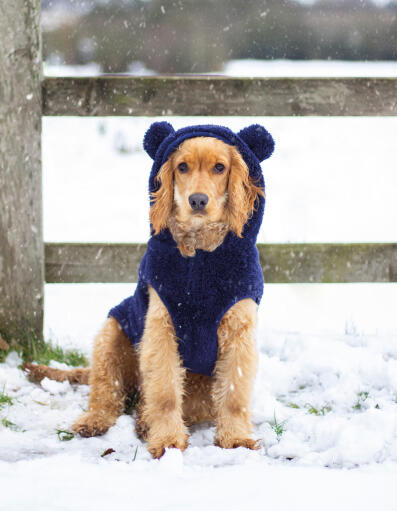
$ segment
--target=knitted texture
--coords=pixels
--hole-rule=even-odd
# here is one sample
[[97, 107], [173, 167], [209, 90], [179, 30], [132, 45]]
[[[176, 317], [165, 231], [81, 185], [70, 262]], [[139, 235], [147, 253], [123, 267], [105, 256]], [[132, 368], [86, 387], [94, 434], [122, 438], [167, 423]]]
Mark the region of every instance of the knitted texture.
[[[220, 246], [212, 252], [197, 249], [195, 257], [182, 257], [169, 230], [165, 229], [157, 235], [152, 234], [148, 243], [148, 247], [139, 267], [136, 292], [110, 311], [109, 315], [117, 319], [128, 338], [135, 344], [139, 343], [143, 333], [145, 317], [148, 305], [148, 283], [155, 289], [171, 316], [178, 341], [178, 349], [184, 365], [190, 372], [212, 375], [217, 357], [217, 329], [222, 318], [229, 308], [242, 299], [252, 298], [258, 305], [263, 293], [263, 277], [256, 245], [256, 240], [263, 216], [265, 201], [263, 197], [259, 197], [256, 209], [245, 225], [241, 239], [230, 231]], [[271, 156], [275, 145], [270, 134], [261, 125], [252, 125], [236, 134], [226, 127], [214, 125], [200, 125], [188, 127], [175, 131], [169, 123], [159, 122], [151, 125], [144, 138], [144, 148], [154, 160], [149, 179], [149, 193], [157, 191], [159, 184], [154, 180], [162, 165], [184, 140], [200, 136], [214, 137], [236, 147], [248, 166], [250, 175], [258, 186], [265, 187], [260, 162]]]

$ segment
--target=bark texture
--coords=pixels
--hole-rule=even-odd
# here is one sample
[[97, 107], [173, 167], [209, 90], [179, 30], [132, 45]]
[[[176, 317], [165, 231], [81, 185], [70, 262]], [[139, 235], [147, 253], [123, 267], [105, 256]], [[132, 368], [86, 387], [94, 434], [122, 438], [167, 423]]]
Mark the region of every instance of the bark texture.
[[0, 333], [5, 338], [31, 339], [32, 335], [42, 338], [43, 317], [44, 252], [42, 230], [41, 130], [42, 100], [41, 83], [40, 4], [40, 0], [14, 0], [0, 2]]

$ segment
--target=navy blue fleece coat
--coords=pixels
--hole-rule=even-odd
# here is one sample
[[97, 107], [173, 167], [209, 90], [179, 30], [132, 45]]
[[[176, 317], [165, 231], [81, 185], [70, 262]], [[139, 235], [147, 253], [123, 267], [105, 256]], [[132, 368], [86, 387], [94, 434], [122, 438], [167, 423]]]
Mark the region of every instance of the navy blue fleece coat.
[[[109, 311], [109, 315], [117, 319], [128, 338], [135, 344], [139, 343], [143, 333], [145, 317], [148, 306], [148, 283], [155, 289], [171, 316], [178, 341], [179, 352], [185, 366], [190, 372], [212, 375], [217, 357], [217, 330], [224, 313], [237, 302], [249, 297], [259, 304], [263, 293], [263, 277], [256, 246], [256, 240], [263, 216], [265, 200], [261, 196], [255, 211], [244, 227], [241, 239], [230, 231], [220, 246], [212, 252], [197, 249], [195, 257], [185, 257], [181, 255], [168, 228], [157, 235], [152, 234], [139, 268], [136, 293]], [[149, 193], [159, 189], [155, 179], [162, 165], [185, 139], [201, 136], [215, 137], [237, 148], [248, 166], [250, 175], [258, 186], [265, 186], [259, 162], [272, 155], [274, 144], [271, 136], [261, 125], [252, 125], [236, 134], [226, 127], [214, 125], [202, 125], [186, 127], [175, 132], [168, 122], [153, 123], [145, 135], [144, 148], [154, 160], [149, 180]]]

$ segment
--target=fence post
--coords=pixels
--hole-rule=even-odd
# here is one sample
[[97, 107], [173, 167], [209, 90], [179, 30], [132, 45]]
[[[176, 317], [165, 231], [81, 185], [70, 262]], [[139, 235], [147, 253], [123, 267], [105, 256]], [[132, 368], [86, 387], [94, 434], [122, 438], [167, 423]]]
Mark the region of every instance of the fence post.
[[7, 339], [15, 338], [23, 342], [42, 337], [43, 325], [44, 254], [42, 227], [41, 127], [42, 104], [41, 83], [41, 70], [40, 0], [9, 0], [0, 2], [0, 334]]

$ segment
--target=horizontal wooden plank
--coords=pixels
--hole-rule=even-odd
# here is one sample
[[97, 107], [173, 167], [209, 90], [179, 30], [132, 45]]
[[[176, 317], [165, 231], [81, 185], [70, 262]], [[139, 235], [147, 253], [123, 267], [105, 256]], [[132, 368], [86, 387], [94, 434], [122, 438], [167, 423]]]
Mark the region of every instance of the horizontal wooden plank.
[[397, 282], [397, 244], [361, 244], [357, 243], [349, 244], [322, 244], [266, 244], [258, 245], [263, 272], [266, 282], [279, 283], [333, 283], [366, 282]]
[[139, 263], [146, 249], [146, 244], [106, 244], [96, 243], [90, 244], [68, 243], [47, 243], [45, 247], [45, 278], [47, 283], [69, 283], [116, 282], [136, 282]]
[[144, 77], [106, 76], [99, 77], [63, 78], [46, 78], [43, 83], [43, 114], [49, 116], [267, 116], [397, 116], [397, 78], [234, 78], [211, 76], [166, 76]]
[[[360, 282], [397, 282], [397, 243], [395, 244], [257, 244], [265, 280], [268, 283], [337, 283]], [[136, 282], [139, 262], [146, 249], [146, 244], [81, 244], [47, 243], [45, 247], [46, 283]]]

